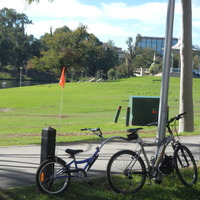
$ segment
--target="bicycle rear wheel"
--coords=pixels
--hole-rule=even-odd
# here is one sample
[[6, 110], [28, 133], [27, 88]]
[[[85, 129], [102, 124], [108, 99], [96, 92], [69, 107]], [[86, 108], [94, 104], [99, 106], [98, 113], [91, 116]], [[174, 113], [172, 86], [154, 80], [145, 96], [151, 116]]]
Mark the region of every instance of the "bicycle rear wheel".
[[146, 168], [144, 163], [142, 159], [135, 152], [128, 150], [124, 150], [118, 152], [112, 156], [108, 163], [107, 168], [107, 174], [108, 182], [113, 190], [118, 193], [128, 194], [129, 193], [133, 193], [139, 191], [143, 186], [145, 182], [146, 178]]
[[36, 183], [41, 192], [51, 194], [58, 194], [64, 192], [68, 187], [70, 183], [71, 177], [70, 179], [70, 174], [66, 172], [65, 163], [62, 159], [54, 158], [53, 158], [43, 162], [39, 167], [36, 174]]
[[197, 169], [195, 161], [193, 156], [189, 149], [185, 146], [181, 145], [176, 148], [174, 153], [175, 165], [176, 172], [179, 179], [184, 185], [189, 187], [196, 183], [197, 179]]

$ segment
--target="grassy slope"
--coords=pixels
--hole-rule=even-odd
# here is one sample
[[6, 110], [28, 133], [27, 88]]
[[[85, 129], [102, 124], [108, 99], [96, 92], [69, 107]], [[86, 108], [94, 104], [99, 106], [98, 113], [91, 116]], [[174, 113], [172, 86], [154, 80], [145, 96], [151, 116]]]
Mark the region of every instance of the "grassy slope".
[[[5, 89], [0, 90], [0, 134], [2, 138], [0, 145], [13, 145], [22, 144], [39, 143], [40, 141], [41, 130], [46, 127], [50, 126], [56, 129], [59, 135], [66, 135], [57, 137], [58, 140], [63, 142], [83, 139], [84, 138], [92, 136], [85, 136], [86, 132], [81, 134], [80, 129], [87, 127], [101, 127], [103, 132], [125, 131], [127, 128], [125, 125], [126, 107], [128, 106], [128, 100], [130, 95], [137, 96], [159, 96], [160, 90], [160, 81], [154, 82], [151, 80], [156, 79], [160, 80], [160, 77], [140, 77], [136, 78], [125, 79], [114, 82], [90, 83], [67, 83], [63, 90], [58, 84], [35, 86], [17, 88]], [[179, 97], [179, 78], [171, 78], [170, 81], [169, 95], [170, 117], [178, 113]], [[195, 132], [199, 132], [198, 126], [200, 125], [199, 116], [200, 110], [199, 105], [200, 101], [199, 92], [199, 86], [200, 79], [194, 79], [194, 99], [195, 121]], [[119, 104], [123, 108], [117, 124], [112, 122]], [[63, 95], [62, 108], [62, 116], [61, 120], [59, 119], [61, 99]], [[147, 127], [145, 131], [150, 130]]]

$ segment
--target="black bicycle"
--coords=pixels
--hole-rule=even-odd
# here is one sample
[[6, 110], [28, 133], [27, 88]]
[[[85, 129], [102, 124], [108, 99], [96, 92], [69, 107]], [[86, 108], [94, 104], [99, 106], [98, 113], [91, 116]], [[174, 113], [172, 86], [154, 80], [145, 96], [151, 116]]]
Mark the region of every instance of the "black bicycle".
[[[152, 185], [151, 179], [156, 179], [160, 173], [165, 176], [171, 174], [175, 171], [182, 184], [189, 187], [197, 182], [197, 169], [195, 161], [193, 156], [189, 149], [185, 146], [181, 144], [177, 139], [176, 141], [172, 130], [169, 125], [173, 122], [175, 123], [186, 113], [182, 113], [167, 121], [166, 126], [168, 131], [170, 135], [166, 137], [163, 141], [158, 141], [151, 143], [144, 143], [137, 133], [143, 128], [128, 129], [129, 134], [128, 139], [134, 142], [139, 144], [139, 148], [137, 151], [125, 150], [120, 151], [113, 155], [109, 161], [107, 167], [107, 174], [108, 182], [113, 190], [118, 193], [133, 193], [139, 191], [143, 186], [146, 180], [147, 175], [149, 178], [149, 185]], [[148, 159], [145, 148], [150, 146], [158, 146], [160, 150], [156, 155]], [[167, 146], [171, 143], [173, 150], [173, 154], [174, 155], [170, 156], [165, 153]], [[155, 123], [148, 124], [148, 126], [153, 126], [157, 125], [157, 122]], [[147, 161], [145, 166], [145, 164], [143, 160]], [[140, 155], [143, 154], [143, 157]]]

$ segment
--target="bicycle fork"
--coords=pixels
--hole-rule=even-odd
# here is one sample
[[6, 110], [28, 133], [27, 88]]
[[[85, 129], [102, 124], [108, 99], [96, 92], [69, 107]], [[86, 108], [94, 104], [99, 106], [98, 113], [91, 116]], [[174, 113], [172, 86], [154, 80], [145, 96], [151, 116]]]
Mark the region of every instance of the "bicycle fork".
[[[189, 167], [190, 165], [186, 155], [185, 155], [184, 151], [180, 142], [179, 142], [175, 145], [173, 145], [173, 148], [175, 152], [175, 149], [180, 148], [181, 154], [181, 155], [183, 159], [180, 158], [179, 154], [177, 154], [177, 159], [179, 162], [182, 168]], [[182, 162], [183, 160], [184, 162], [185, 163]]]

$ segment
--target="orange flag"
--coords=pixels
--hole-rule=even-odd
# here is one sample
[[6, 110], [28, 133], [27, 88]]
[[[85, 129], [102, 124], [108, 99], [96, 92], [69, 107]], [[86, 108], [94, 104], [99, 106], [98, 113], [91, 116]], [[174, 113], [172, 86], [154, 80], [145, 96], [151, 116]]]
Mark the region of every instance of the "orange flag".
[[64, 89], [65, 81], [65, 67], [63, 67], [60, 79], [59, 85], [63, 87]]

